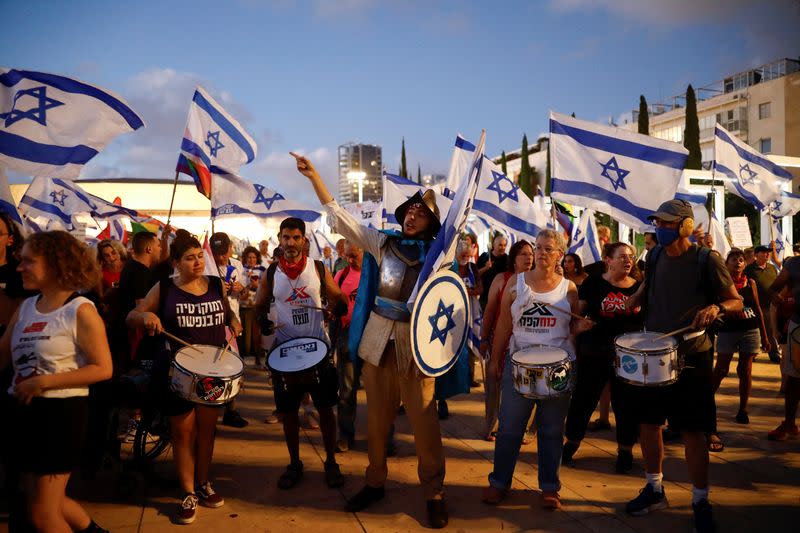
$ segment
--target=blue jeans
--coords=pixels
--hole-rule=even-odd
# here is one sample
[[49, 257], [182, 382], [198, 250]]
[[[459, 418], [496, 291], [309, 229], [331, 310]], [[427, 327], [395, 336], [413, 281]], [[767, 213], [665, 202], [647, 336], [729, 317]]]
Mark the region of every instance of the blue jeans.
[[524, 433], [534, 405], [537, 409], [534, 421], [537, 431], [538, 457], [538, 479], [540, 491], [558, 491], [561, 487], [559, 475], [563, 445], [565, 421], [571, 400], [569, 394], [554, 399], [542, 400], [529, 399], [518, 393], [513, 386], [510, 358], [507, 358], [501, 384], [501, 396], [499, 414], [499, 427], [495, 444], [494, 463], [494, 470], [489, 476], [490, 486], [506, 491], [510, 488]]

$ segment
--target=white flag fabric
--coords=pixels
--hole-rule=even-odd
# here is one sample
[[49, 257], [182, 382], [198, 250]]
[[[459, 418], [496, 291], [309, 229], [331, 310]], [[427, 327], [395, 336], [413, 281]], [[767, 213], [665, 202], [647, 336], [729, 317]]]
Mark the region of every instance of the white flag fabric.
[[550, 112], [551, 194], [553, 199], [604, 212], [637, 231], [652, 230], [652, 225], [647, 219], [663, 202], [674, 198], [689, 152], [679, 144], [613, 127], [601, 125]]
[[253, 161], [257, 154], [257, 146], [254, 140], [234, 118], [201, 87], [197, 87], [190, 108], [181, 148], [181, 152], [176, 170], [192, 177], [200, 193], [208, 197], [211, 192], [211, 174], [237, 174], [240, 166]]
[[791, 183], [792, 175], [785, 169], [776, 164], [717, 124], [715, 131], [715, 170], [722, 173], [730, 179], [725, 182], [726, 189], [752, 203], [758, 209], [764, 209], [767, 205], [781, 197], [781, 190], [784, 184]]
[[343, 206], [360, 224], [369, 227], [376, 229], [382, 229], [383, 208], [381, 202], [369, 201], [358, 203], [351, 203]]
[[[551, 220], [544, 198], [532, 200], [523, 193], [518, 185], [502, 173], [501, 168], [486, 157], [482, 165], [481, 185], [477, 190], [473, 206], [474, 213], [483, 218], [493, 226], [519, 238], [533, 241], [539, 232], [547, 227]], [[456, 139], [447, 182], [449, 191], [456, 191], [474, 156], [475, 146], [469, 141], [458, 135]]]
[[36, 221], [41, 218], [57, 220], [66, 228], [71, 228], [73, 224], [72, 216], [79, 214], [87, 214], [97, 219], [108, 219], [122, 216], [126, 216], [138, 220], [139, 215], [137, 211], [125, 208], [88, 193], [75, 183], [67, 180], [36, 177], [29, 186], [21, 200], [19, 206], [20, 214]]
[[579, 256], [583, 265], [588, 265], [602, 260], [602, 255], [595, 222], [594, 211], [591, 209], [584, 209], [580, 217], [578, 222], [575, 226], [574, 233], [571, 237], [568, 253], [573, 253]]
[[308, 222], [320, 220], [321, 212], [312, 209], [298, 202], [286, 199], [283, 195], [260, 184], [254, 183], [234, 174], [215, 175], [212, 181], [211, 214], [213, 218], [241, 215], [253, 215], [259, 217], [296, 217]]
[[799, 212], [800, 212], [800, 195], [795, 194], [785, 191], [781, 191], [781, 197], [770, 203], [768, 207], [771, 215], [773, 217], [781, 218], [787, 216], [793, 216]]
[[11, 192], [7, 177], [2, 166], [0, 166], [0, 212], [4, 213], [21, 226], [23, 226], [22, 219], [18, 211]]
[[109, 91], [72, 78], [40, 72], [0, 68], [0, 164], [26, 175], [70, 179], [77, 178], [83, 166], [118, 135], [136, 130], [144, 126], [142, 119], [118, 96]]
[[691, 204], [694, 216], [695, 227], [699, 227], [702, 224], [703, 229], [712, 236], [713, 244], [713, 249], [719, 253], [724, 261], [732, 248], [729, 242], [723, 226], [713, 213], [710, 219], [708, 211], [705, 206], [705, 197], [700, 195], [695, 195], [695, 201], [688, 200]]
[[416, 299], [417, 293], [430, 277], [443, 268], [449, 268], [454, 259], [458, 241], [466, 225], [483, 174], [482, 167], [486, 161], [484, 157], [485, 139], [485, 131], [483, 131], [477, 144], [472, 162], [460, 184], [449, 210], [436, 238], [433, 242], [422, 267], [415, 287], [409, 299], [408, 305], [410, 309]]
[[[398, 207], [417, 192], [424, 193], [425, 188], [420, 185], [405, 178], [385, 172], [383, 174], [383, 217], [386, 222], [386, 227], [390, 229], [400, 229], [400, 224], [395, 217], [395, 212]], [[450, 207], [452, 201], [434, 190], [436, 202], [440, 213], [440, 222], [443, 223]]]

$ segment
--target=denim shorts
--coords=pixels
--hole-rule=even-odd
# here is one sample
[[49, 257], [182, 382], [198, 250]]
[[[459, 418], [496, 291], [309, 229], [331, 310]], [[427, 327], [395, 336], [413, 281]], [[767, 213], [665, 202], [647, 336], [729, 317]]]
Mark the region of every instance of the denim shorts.
[[740, 354], [757, 354], [761, 352], [761, 343], [760, 332], [758, 328], [739, 331], [720, 331], [717, 336], [716, 350], [718, 353], [729, 354], [736, 352]]

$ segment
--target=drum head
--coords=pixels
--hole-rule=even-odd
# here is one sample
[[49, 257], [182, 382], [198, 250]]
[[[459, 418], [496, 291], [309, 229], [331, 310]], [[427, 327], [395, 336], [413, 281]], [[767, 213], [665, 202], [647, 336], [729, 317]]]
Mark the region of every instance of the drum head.
[[434, 377], [444, 374], [454, 365], [466, 343], [470, 323], [469, 310], [469, 300], [465, 286], [461, 278], [451, 271], [445, 270], [434, 275], [423, 285], [413, 305], [410, 330], [412, 354], [417, 365], [423, 374]]
[[568, 358], [568, 353], [561, 348], [541, 345], [524, 349], [517, 352], [512, 355], [512, 360], [525, 365], [540, 365], [556, 363]]
[[297, 338], [288, 340], [275, 346], [271, 351], [268, 357], [268, 364], [274, 371], [291, 373], [305, 370], [316, 365], [326, 357], [329, 350], [329, 346], [324, 340], [311, 337], [299, 337]]
[[175, 355], [175, 362], [188, 371], [198, 375], [209, 376], [231, 377], [242, 373], [244, 368], [243, 363], [236, 353], [228, 349], [223, 355], [221, 347], [197, 344], [192, 347], [181, 348]]
[[638, 350], [646, 352], [654, 352], [674, 349], [677, 345], [677, 341], [672, 337], [658, 339], [664, 334], [656, 332], [633, 332], [621, 335], [615, 338], [615, 344], [620, 348], [630, 350]]

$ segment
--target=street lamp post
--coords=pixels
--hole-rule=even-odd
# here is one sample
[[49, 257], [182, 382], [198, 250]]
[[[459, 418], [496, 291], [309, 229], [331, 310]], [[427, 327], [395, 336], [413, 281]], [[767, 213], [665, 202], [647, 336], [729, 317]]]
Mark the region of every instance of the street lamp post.
[[363, 183], [366, 176], [366, 173], [363, 171], [352, 170], [354, 171], [348, 171], [346, 175], [349, 182], [356, 181], [358, 188], [358, 202], [361, 203], [363, 202]]

